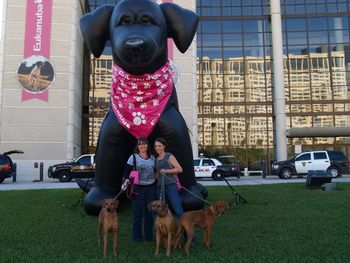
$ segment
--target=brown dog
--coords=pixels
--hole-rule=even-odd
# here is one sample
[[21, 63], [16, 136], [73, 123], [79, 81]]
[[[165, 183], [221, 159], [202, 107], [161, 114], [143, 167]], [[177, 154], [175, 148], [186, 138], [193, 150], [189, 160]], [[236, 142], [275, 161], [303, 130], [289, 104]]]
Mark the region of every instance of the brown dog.
[[29, 76], [29, 86], [33, 88], [33, 91], [37, 91], [39, 86], [39, 83], [41, 75], [41, 64], [39, 64], [40, 62], [35, 65], [35, 66], [31, 71], [31, 72]]
[[119, 201], [115, 199], [106, 199], [102, 201], [102, 208], [99, 215], [98, 224], [98, 244], [100, 247], [101, 241], [101, 231], [103, 226], [104, 232], [104, 257], [108, 256], [107, 255], [108, 233], [111, 232], [113, 233], [114, 247], [113, 245], [114, 256], [118, 255], [117, 254], [117, 241], [118, 227], [119, 225], [118, 220], [118, 216], [116, 210], [117, 206], [118, 208]]
[[180, 239], [185, 230], [187, 236], [187, 240], [185, 246], [185, 251], [188, 256], [189, 252], [190, 245], [194, 235], [194, 225], [204, 229], [203, 241], [205, 245], [209, 248], [211, 235], [213, 226], [216, 220], [216, 215], [221, 215], [229, 208], [229, 204], [224, 201], [216, 201], [210, 207], [195, 211], [186, 212], [180, 217], [179, 222], [178, 231], [176, 237], [176, 242], [175, 246], [180, 245]]
[[169, 256], [171, 251], [171, 247], [175, 245], [176, 229], [176, 223], [174, 218], [171, 212], [168, 208], [168, 206], [164, 201], [156, 200], [149, 203], [148, 208], [152, 211], [156, 213], [157, 215], [155, 223], [156, 233], [156, 248], [155, 255], [159, 255], [159, 248], [162, 242], [166, 250], [166, 256]]

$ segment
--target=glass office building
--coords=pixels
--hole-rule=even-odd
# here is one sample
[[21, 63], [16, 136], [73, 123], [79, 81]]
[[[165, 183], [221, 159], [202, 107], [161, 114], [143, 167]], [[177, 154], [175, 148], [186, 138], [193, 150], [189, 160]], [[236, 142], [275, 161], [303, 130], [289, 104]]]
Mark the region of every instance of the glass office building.
[[[200, 22], [197, 32], [197, 79], [198, 101], [198, 147], [211, 153], [232, 154], [247, 165], [264, 159], [268, 162], [274, 159], [275, 138], [274, 111], [274, 82], [270, 1], [266, 0], [196, 0], [196, 10], [200, 17]], [[350, 1], [340, 0], [281, 0], [284, 78], [287, 148], [289, 157], [297, 151], [322, 149], [339, 150], [350, 156], [350, 71], [350, 48], [349, 29]], [[88, 131], [83, 141], [86, 150], [94, 150], [100, 124], [109, 104], [108, 99], [111, 59], [108, 48], [100, 59], [86, 56], [87, 66], [86, 80], [90, 83], [84, 94], [84, 127]], [[114, 3], [118, 1], [89, 0], [87, 5], [88, 11], [104, 3]], [[316, 131], [328, 128], [321, 135]]]

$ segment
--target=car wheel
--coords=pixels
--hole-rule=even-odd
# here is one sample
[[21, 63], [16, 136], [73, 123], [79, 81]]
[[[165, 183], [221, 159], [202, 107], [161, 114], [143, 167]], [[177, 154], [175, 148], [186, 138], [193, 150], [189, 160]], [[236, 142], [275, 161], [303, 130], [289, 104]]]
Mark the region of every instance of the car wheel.
[[224, 176], [224, 173], [221, 171], [214, 171], [212, 175], [213, 180], [217, 181], [219, 180], [223, 180]]
[[0, 183], [2, 183], [5, 179], [6, 178], [0, 178]]
[[335, 167], [336, 166], [332, 166], [327, 169], [327, 174], [328, 172], [331, 176], [332, 177], [334, 178], [339, 177], [341, 176], [341, 172], [340, 172], [339, 168]]
[[69, 172], [64, 170], [62, 171], [60, 171], [58, 177], [59, 181], [62, 182], [70, 182], [72, 178]]
[[292, 173], [293, 174], [291, 169], [289, 168], [283, 168], [280, 173], [279, 177], [283, 179], [289, 179], [292, 177]]

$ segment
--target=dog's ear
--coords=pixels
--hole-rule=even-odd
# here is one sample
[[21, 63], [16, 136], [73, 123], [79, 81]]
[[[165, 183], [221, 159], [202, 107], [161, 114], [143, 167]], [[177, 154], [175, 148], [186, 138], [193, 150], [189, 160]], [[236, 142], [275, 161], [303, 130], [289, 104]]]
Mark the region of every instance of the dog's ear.
[[167, 26], [168, 36], [169, 37], [173, 38], [175, 44], [180, 52], [184, 53], [190, 45], [196, 32], [199, 20], [199, 16], [191, 10], [185, 9], [175, 4], [171, 3], [161, 3], [160, 6], [166, 19]]
[[80, 22], [80, 28], [84, 39], [87, 45], [88, 49], [92, 52], [95, 57], [100, 57], [104, 49], [106, 41], [110, 39], [109, 30], [109, 26], [110, 18], [113, 12], [115, 5], [103, 5], [92, 12], [88, 13], [81, 17]]
[[149, 202], [147, 206], [149, 211], [153, 211], [152, 210], [153, 201], [150, 202], [150, 204]]

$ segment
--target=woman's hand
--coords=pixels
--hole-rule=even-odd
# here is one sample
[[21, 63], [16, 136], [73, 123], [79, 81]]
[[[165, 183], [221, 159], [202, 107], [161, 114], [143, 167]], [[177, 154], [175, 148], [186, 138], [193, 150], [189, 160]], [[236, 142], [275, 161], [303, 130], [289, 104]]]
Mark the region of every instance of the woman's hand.
[[127, 188], [130, 183], [130, 180], [128, 179], [126, 179], [123, 184], [122, 183], [121, 189], [124, 190]]
[[160, 174], [166, 174], [167, 172], [167, 170], [165, 169], [161, 169], [160, 172]]

